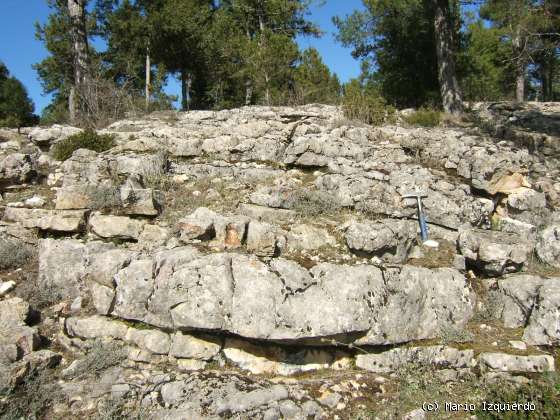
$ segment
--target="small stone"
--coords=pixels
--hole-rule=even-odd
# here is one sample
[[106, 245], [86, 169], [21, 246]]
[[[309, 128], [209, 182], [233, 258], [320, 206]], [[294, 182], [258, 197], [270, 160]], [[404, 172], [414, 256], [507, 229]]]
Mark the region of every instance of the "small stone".
[[180, 371], [188, 372], [192, 371], [196, 371], [205, 369], [207, 362], [205, 361], [194, 359], [179, 359], [177, 362], [177, 366]]
[[47, 202], [41, 197], [36, 195], [24, 201], [24, 204], [29, 207], [35, 208], [39, 208], [44, 206]]
[[318, 401], [322, 404], [328, 407], [332, 408], [336, 407], [342, 398], [340, 394], [327, 391], [319, 398], [318, 397]]
[[510, 345], [514, 348], [523, 351], [527, 349], [527, 345], [522, 341], [518, 341], [512, 340], [514, 341], [509, 341]]
[[70, 308], [71, 313], [74, 314], [78, 313], [81, 309], [82, 305], [82, 297], [80, 296], [75, 299], [74, 300], [71, 305]]
[[14, 281], [6, 281], [8, 282], [4, 282], [0, 283], [0, 297], [2, 297], [8, 293], [15, 288], [16, 284]]
[[423, 409], [419, 408], [417, 409], [412, 411], [406, 414], [402, 417], [402, 420], [422, 420], [426, 419], [426, 414]]

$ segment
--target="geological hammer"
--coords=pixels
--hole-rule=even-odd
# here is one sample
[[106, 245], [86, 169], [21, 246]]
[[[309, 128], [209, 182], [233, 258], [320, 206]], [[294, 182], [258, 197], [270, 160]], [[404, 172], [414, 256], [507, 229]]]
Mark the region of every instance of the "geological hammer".
[[402, 199], [415, 199], [417, 204], [417, 208], [418, 218], [420, 229], [421, 239], [424, 245], [432, 247], [436, 247], [438, 246], [437, 242], [428, 240], [428, 231], [425, 217], [423, 212], [422, 205], [422, 198], [426, 198], [427, 194], [423, 193], [415, 192], [402, 195]]

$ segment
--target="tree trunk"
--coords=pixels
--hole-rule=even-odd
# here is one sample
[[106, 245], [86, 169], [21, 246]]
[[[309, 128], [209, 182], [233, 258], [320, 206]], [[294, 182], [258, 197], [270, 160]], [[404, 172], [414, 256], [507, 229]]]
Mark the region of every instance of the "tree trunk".
[[190, 107], [190, 91], [191, 81], [190, 74], [184, 69], [181, 73], [181, 78], [182, 100], [182, 111], [189, 111]]
[[[266, 34], [265, 35], [266, 26], [264, 18], [264, 6], [263, 2], [259, 2], [258, 18], [260, 34], [259, 46], [262, 52], [266, 49], [266, 42], [265, 38]], [[265, 101], [266, 105], [270, 106], [270, 92], [269, 88], [270, 78], [266, 66], [263, 66], [262, 70], [265, 83]]]
[[77, 119], [77, 113], [76, 94], [76, 90], [74, 86], [71, 86], [68, 100], [69, 106], [69, 117], [70, 123], [75, 123]]
[[145, 103], [146, 111], [149, 111], [150, 101], [151, 69], [151, 63], [150, 58], [149, 47], [146, 52], [146, 73], [145, 94]]
[[251, 105], [252, 98], [253, 92], [253, 88], [252, 81], [249, 79], [247, 79], [245, 83], [245, 106], [247, 106]]
[[84, 97], [86, 90], [88, 70], [88, 46], [86, 26], [85, 0], [68, 0], [67, 4], [71, 25], [71, 34], [73, 53], [73, 61], [74, 79], [69, 100], [69, 110], [71, 122], [76, 123], [79, 112], [83, 108]]
[[515, 55], [515, 67], [516, 89], [516, 102], [524, 102], [525, 98], [525, 67], [526, 69], [525, 58], [523, 48], [523, 41], [521, 35], [521, 29], [518, 23], [515, 36], [513, 38], [512, 42]]
[[555, 57], [552, 53], [550, 57], [546, 56], [541, 64], [541, 81], [542, 97], [542, 101], [547, 102], [553, 100], [552, 84], [554, 76], [554, 61]]
[[430, 0], [434, 11], [435, 38], [438, 66], [438, 77], [443, 106], [444, 110], [451, 114], [460, 114], [464, 111], [461, 93], [456, 74], [453, 50], [453, 33], [449, 4], [449, 0]]

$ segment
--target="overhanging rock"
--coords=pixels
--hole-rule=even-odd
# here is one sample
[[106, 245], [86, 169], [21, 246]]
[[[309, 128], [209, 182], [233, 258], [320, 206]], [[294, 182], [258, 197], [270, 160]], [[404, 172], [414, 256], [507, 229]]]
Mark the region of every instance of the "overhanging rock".
[[[233, 253], [217, 253], [203, 256], [193, 248], [187, 246], [157, 253], [152, 257], [143, 256], [133, 260], [126, 266], [115, 271], [110, 281], [103, 279], [103, 285], [114, 298], [112, 305], [104, 301], [98, 307], [99, 313], [106, 314], [109, 306], [112, 315], [131, 320], [139, 321], [172, 331], [204, 330], [230, 333], [250, 339], [284, 342], [318, 344], [334, 339], [366, 345], [384, 345], [436, 337], [443, 325], [464, 326], [473, 313], [474, 295], [462, 274], [456, 270], [448, 268], [430, 269], [411, 266], [394, 267], [383, 270], [372, 265], [340, 265], [321, 263], [308, 270], [295, 262], [286, 260], [282, 264], [272, 261], [269, 266], [255, 257]], [[61, 246], [51, 247], [51, 252], [66, 252], [61, 240]], [[95, 261], [91, 246], [88, 260]], [[48, 271], [40, 274], [44, 279], [53, 273]]]

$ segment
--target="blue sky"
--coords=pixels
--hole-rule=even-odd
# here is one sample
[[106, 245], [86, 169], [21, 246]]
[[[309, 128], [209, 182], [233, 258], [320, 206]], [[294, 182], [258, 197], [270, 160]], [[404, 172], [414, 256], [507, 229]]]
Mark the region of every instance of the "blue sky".
[[[0, 61], [4, 62], [12, 74], [24, 83], [28, 90], [30, 96], [36, 104], [36, 112], [40, 112], [50, 101], [49, 97], [43, 95], [36, 73], [32, 68], [32, 64], [37, 63], [48, 55], [41, 42], [35, 39], [35, 22], [45, 22], [49, 13], [46, 0], [0, 0], [0, 56]], [[309, 19], [320, 26], [325, 33], [323, 37], [318, 39], [306, 37], [297, 39], [302, 49], [312, 46], [318, 49], [327, 65], [344, 81], [359, 74], [359, 63], [351, 57], [350, 50], [344, 48], [334, 41], [333, 34], [335, 29], [331, 21], [332, 17], [338, 15], [343, 16], [362, 6], [361, 0], [326, 0], [322, 6], [316, 6], [312, 7]], [[167, 88], [168, 93], [178, 94], [180, 90], [179, 84], [171, 78]]]

